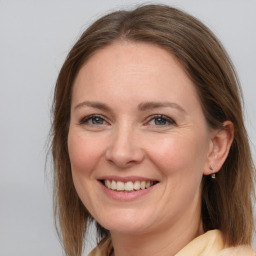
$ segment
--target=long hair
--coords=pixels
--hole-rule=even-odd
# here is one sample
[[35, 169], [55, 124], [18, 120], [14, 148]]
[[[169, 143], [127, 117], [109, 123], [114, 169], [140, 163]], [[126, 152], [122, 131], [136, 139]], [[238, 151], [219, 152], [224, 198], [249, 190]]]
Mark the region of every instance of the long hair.
[[[72, 87], [77, 74], [83, 64], [98, 50], [119, 40], [146, 42], [156, 45], [165, 49], [175, 56], [182, 64], [187, 74], [193, 82], [198, 93], [203, 111], [209, 127], [216, 129], [221, 128], [224, 121], [229, 120], [234, 124], [234, 139], [228, 156], [215, 180], [211, 180], [208, 176], [204, 176], [202, 182], [202, 216], [204, 231], [215, 229], [220, 229], [229, 245], [247, 244], [251, 243], [253, 228], [252, 200], [253, 192], [254, 168], [246, 131], [243, 120], [239, 81], [233, 66], [226, 52], [221, 44], [210, 30], [198, 20], [182, 11], [163, 5], [146, 5], [130, 11], [119, 11], [111, 13], [99, 19], [84, 32], [68, 54], [59, 74], [56, 85], [53, 105], [52, 150], [54, 165], [54, 194], [55, 216], [59, 234], [63, 242], [66, 255], [77, 256], [81, 255], [88, 222], [93, 219], [90, 214], [80, 200], [73, 184], [67, 142], [69, 128]], [[108, 231], [98, 224], [98, 237], [102, 238], [108, 235]]]

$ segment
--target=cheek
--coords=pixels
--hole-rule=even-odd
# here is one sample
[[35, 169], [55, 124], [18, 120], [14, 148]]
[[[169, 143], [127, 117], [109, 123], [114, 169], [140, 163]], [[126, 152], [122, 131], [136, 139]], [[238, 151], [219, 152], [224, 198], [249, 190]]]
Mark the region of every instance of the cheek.
[[71, 165], [73, 175], [78, 174], [85, 175], [89, 175], [94, 168], [98, 161], [102, 153], [102, 148], [100, 143], [96, 143], [98, 141], [92, 138], [86, 138], [83, 136], [78, 136], [80, 135], [71, 131], [69, 132], [68, 141], [68, 146], [69, 154]]
[[173, 134], [169, 136], [160, 140], [151, 141], [150, 145], [148, 145], [151, 159], [166, 175], [179, 175], [184, 171], [186, 175], [189, 172], [197, 172], [201, 174], [204, 168], [206, 159], [207, 145], [206, 140], [202, 139], [198, 139], [195, 135], [191, 134]]
[[94, 170], [99, 162], [100, 157], [102, 154], [102, 149], [101, 145], [97, 139], [91, 137], [87, 137], [82, 134], [71, 129], [68, 136], [68, 146], [69, 154], [71, 165], [72, 174], [74, 185], [78, 194], [78, 195], [88, 211], [94, 216], [95, 214], [95, 208], [99, 207], [95, 201], [95, 198], [97, 198], [97, 194], [94, 188], [94, 184], [95, 180], [93, 176], [94, 174], [93, 170]]

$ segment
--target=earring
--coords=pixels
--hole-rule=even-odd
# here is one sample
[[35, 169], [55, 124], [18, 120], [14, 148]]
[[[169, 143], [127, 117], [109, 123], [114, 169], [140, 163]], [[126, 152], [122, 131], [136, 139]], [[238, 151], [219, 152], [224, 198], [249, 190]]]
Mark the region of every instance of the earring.
[[216, 175], [213, 171], [213, 169], [210, 165], [209, 169], [212, 171], [211, 178], [214, 179], [216, 178]]

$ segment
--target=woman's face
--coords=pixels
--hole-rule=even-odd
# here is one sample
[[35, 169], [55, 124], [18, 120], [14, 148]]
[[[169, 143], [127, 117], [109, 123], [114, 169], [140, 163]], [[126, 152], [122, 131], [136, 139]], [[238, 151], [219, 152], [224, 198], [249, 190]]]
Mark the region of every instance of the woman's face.
[[72, 95], [71, 118], [68, 139], [68, 146], [74, 184], [80, 198], [93, 217], [105, 228], [118, 233], [137, 234], [173, 228], [183, 225], [188, 229], [200, 225], [201, 185], [201, 180], [205, 170], [209, 168], [208, 156], [211, 150], [211, 132], [206, 123], [195, 88], [178, 61], [167, 51], [151, 44], [127, 42], [118, 42], [98, 51], [80, 70], [75, 81]]

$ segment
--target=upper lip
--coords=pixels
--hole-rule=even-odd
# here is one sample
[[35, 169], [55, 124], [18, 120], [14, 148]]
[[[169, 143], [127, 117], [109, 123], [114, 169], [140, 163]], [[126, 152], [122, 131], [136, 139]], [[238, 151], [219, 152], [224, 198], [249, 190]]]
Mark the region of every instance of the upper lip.
[[133, 182], [138, 181], [158, 181], [155, 179], [149, 178], [138, 176], [128, 176], [124, 177], [118, 176], [101, 176], [103, 177], [99, 177], [98, 180], [108, 180], [113, 181], [111, 180], [118, 181], [126, 182], [131, 181]]

